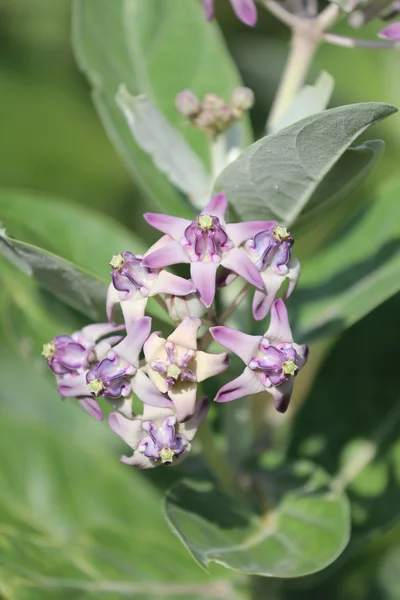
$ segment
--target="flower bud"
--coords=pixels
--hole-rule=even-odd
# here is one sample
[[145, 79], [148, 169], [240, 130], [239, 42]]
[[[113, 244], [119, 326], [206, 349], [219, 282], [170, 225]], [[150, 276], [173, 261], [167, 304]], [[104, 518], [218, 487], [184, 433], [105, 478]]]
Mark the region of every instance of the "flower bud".
[[182, 297], [167, 295], [165, 297], [165, 301], [167, 305], [169, 313], [172, 319], [182, 321], [184, 318], [189, 317], [201, 318], [207, 310], [207, 307], [203, 304], [195, 293]]
[[249, 110], [254, 104], [254, 93], [250, 88], [246, 87], [239, 87], [234, 90], [232, 94], [231, 101], [232, 107], [238, 110], [243, 111]]
[[201, 107], [201, 103], [194, 93], [191, 90], [187, 89], [179, 93], [176, 98], [176, 105], [179, 111], [182, 115], [186, 117], [191, 118], [195, 116], [199, 113]]

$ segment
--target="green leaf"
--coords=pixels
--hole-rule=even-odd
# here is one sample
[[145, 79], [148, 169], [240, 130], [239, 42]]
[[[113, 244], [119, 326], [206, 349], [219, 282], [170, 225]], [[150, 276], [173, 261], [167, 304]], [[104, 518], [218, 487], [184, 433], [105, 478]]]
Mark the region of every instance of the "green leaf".
[[120, 86], [116, 98], [117, 104], [124, 114], [129, 127], [139, 146], [153, 158], [154, 163], [160, 171], [164, 173], [175, 186], [187, 195], [196, 208], [202, 209], [207, 202], [210, 194], [211, 180], [197, 154], [195, 154], [180, 132], [174, 129], [154, 106], [145, 95], [135, 96], [130, 95], [125, 86]]
[[348, 327], [367, 314], [381, 303], [400, 290], [400, 255], [399, 250], [400, 224], [399, 184], [388, 184], [378, 192], [378, 198], [367, 207], [362, 206], [350, 224], [344, 229], [339, 231], [330, 245], [302, 263], [302, 273], [297, 291], [290, 301], [290, 308], [297, 337], [303, 341], [314, 341], [337, 333]]
[[87, 270], [109, 282], [109, 263], [111, 256], [127, 250], [139, 255], [146, 251], [146, 244], [137, 234], [130, 231], [110, 217], [70, 202], [49, 196], [15, 190], [0, 191], [0, 220], [12, 236], [41, 247]]
[[214, 597], [226, 600], [237, 599], [236, 593], [221, 569], [211, 579], [197, 567], [167, 528], [162, 514], [160, 494], [139, 472], [118, 463], [124, 447], [107, 426], [92, 419], [73, 401], [60, 402], [54, 384], [48, 382], [34, 370], [34, 362], [17, 359], [2, 343], [0, 350], [2, 369], [2, 404], [0, 412], [0, 451], [3, 455], [0, 476], [0, 587], [2, 597], [38, 599], [97, 598], [113, 600], [126, 597], [150, 600], [161, 597], [169, 600], [175, 598], [203, 600]]
[[[139, 0], [76, 0], [74, 7], [73, 34], [75, 51], [79, 67], [85, 72], [94, 90], [94, 100], [104, 125], [110, 137], [123, 157], [130, 171], [152, 205], [158, 208], [189, 217], [191, 213], [189, 207], [153, 165], [151, 159], [140, 150], [132, 137], [125, 120], [115, 102], [115, 96], [120, 85], [124, 83], [131, 94], [145, 93], [171, 124], [179, 129], [203, 160], [208, 160], [208, 141], [205, 136], [184, 124], [181, 116], [175, 108], [175, 96], [184, 89], [189, 87], [200, 97], [210, 91], [228, 99], [234, 88], [240, 84], [240, 77], [229, 55], [217, 25], [206, 21], [199, 3], [182, 0], [147, 0], [143, 2]], [[248, 127], [242, 126], [242, 134], [249, 140]]]
[[363, 103], [336, 108], [309, 117], [275, 134], [263, 138], [251, 146], [223, 171], [217, 182], [217, 187], [225, 191], [231, 204], [240, 217], [247, 219], [273, 219], [287, 225], [294, 223], [306, 206], [316, 189], [353, 141], [370, 126], [396, 112], [396, 107], [383, 103]]
[[299, 577], [321, 570], [334, 561], [344, 549], [349, 539], [349, 517], [348, 504], [345, 496], [331, 491], [327, 486], [327, 477], [309, 463], [301, 463], [290, 469], [272, 471], [264, 473], [260, 486], [268, 491], [264, 501], [271, 506], [265, 514], [260, 514], [255, 503], [252, 507], [249, 496], [246, 503], [237, 496], [234, 501], [210, 484], [179, 483], [171, 488], [166, 498], [166, 514], [171, 527], [199, 564], [206, 566], [212, 561], [234, 570], [257, 575], [284, 578]]
[[293, 103], [280, 120], [268, 133], [274, 133], [302, 119], [320, 112], [326, 109], [329, 103], [334, 87], [334, 78], [328, 73], [323, 71], [318, 78], [314, 85], [305, 85], [298, 93]]
[[105, 283], [69, 262], [64, 260], [57, 256], [34, 246], [9, 238], [3, 230], [0, 234], [0, 253], [19, 269], [27, 275], [35, 278], [41, 286], [63, 302], [94, 320], [105, 320], [105, 306], [107, 287]]

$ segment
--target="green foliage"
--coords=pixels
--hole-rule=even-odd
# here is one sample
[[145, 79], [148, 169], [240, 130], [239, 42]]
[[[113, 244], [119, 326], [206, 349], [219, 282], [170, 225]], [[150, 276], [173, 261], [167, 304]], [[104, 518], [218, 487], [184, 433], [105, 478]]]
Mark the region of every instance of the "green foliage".
[[283, 578], [300, 577], [323, 569], [337, 558], [346, 546], [349, 539], [349, 511], [346, 497], [329, 489], [329, 481], [324, 474], [308, 462], [280, 470], [263, 472], [257, 480], [259, 498], [247, 494], [245, 499], [229, 497], [210, 485], [196, 486], [186, 482], [177, 484], [167, 494], [166, 511], [169, 521], [178, 536], [201, 565], [206, 566], [211, 562], [216, 562], [230, 569], [258, 575]]
[[[186, 88], [191, 88], [200, 97], [211, 90], [227, 99], [240, 81], [237, 71], [228, 54], [217, 26], [205, 21], [200, 5], [184, 0], [164, 0], [161, 7], [159, 0], [148, 0], [145, 4], [139, 0], [116, 0], [111, 3], [106, 0], [76, 0], [74, 8], [74, 46], [79, 66], [86, 74], [93, 88], [94, 102], [107, 131], [151, 207], [185, 216], [191, 216], [189, 207], [137, 145], [121, 112], [116, 104], [115, 97], [120, 85], [124, 84], [131, 94], [145, 93], [172, 125], [177, 127], [204, 160], [208, 161], [208, 144], [203, 135], [186, 127], [175, 106], [176, 94]], [[248, 142], [249, 136], [247, 129], [243, 134]]]
[[244, 219], [273, 219], [287, 225], [294, 223], [306, 206], [316, 189], [353, 141], [371, 125], [393, 114], [397, 110], [392, 106], [380, 103], [365, 103], [336, 108], [311, 116], [272, 135], [263, 138], [252, 145], [234, 162], [223, 171], [217, 182], [217, 187], [224, 190], [238, 215]]

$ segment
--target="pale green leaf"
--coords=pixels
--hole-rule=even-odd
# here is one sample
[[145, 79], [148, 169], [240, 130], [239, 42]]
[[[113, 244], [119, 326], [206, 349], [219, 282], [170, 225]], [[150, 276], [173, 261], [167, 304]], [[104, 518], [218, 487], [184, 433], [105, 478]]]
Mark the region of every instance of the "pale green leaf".
[[224, 170], [217, 183], [217, 187], [224, 190], [238, 215], [244, 219], [273, 219], [287, 225], [294, 223], [306, 206], [316, 189], [353, 141], [371, 125], [393, 114], [396, 110], [393, 106], [381, 103], [363, 103], [335, 108], [307, 118], [272, 135], [263, 138], [244, 151], [241, 156]]

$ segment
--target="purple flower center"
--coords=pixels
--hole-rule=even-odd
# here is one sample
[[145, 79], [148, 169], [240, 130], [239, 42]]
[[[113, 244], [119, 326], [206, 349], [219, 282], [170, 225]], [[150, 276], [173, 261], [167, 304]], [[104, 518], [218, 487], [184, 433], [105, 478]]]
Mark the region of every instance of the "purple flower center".
[[148, 281], [156, 278], [160, 270], [142, 266], [140, 265], [144, 257], [136, 256], [130, 252], [126, 251], [118, 255], [112, 257], [110, 264], [113, 268], [111, 275], [115, 289], [121, 292], [123, 299], [128, 299], [134, 296], [137, 291], [144, 297], [149, 296], [149, 290]]
[[192, 261], [220, 262], [222, 253], [231, 249], [233, 245], [228, 239], [226, 232], [222, 227], [218, 218], [211, 215], [202, 214], [186, 228], [182, 244], [188, 252]]
[[288, 271], [287, 264], [290, 258], [294, 240], [291, 234], [283, 227], [276, 225], [257, 234], [253, 239], [246, 242], [245, 246], [248, 252], [258, 258], [255, 263], [259, 271], [263, 271], [270, 264], [276, 272], [284, 276]]
[[189, 363], [194, 359], [196, 353], [194, 350], [186, 349], [182, 356], [179, 357], [175, 344], [167, 341], [165, 345], [166, 353], [166, 358], [154, 360], [151, 364], [152, 368], [165, 376], [167, 387], [170, 389], [175, 386], [178, 381], [182, 382], [187, 381], [192, 382], [196, 382], [196, 376], [194, 371], [188, 367]]
[[115, 398], [128, 396], [131, 392], [131, 387], [129, 381], [137, 372], [137, 368], [121, 359], [115, 352], [110, 351], [107, 357], [96, 364], [87, 372], [86, 379], [91, 393], [95, 398], [100, 395]]
[[58, 336], [43, 346], [43, 350], [42, 354], [46, 359], [46, 361], [52, 371], [57, 375], [63, 375], [67, 373], [75, 373], [87, 367], [89, 360], [89, 356], [94, 346], [93, 342], [89, 341], [81, 335], [77, 333], [72, 336], [64, 335]]
[[155, 461], [161, 460], [162, 463], [167, 465], [172, 463], [175, 456], [178, 456], [184, 452], [187, 441], [182, 435], [176, 434], [175, 430], [176, 418], [172, 416], [165, 419], [160, 427], [157, 427], [153, 421], [147, 421], [142, 424], [143, 429], [148, 432], [148, 436], [141, 440], [137, 449], [147, 457]]
[[276, 346], [271, 345], [265, 337], [259, 346], [260, 352], [257, 357], [252, 358], [248, 366], [252, 369], [262, 371], [261, 376], [261, 381], [265, 387], [277, 386], [286, 381], [292, 376], [296, 375], [299, 369], [295, 361], [298, 359], [297, 354], [292, 344], [287, 343], [283, 343]]

